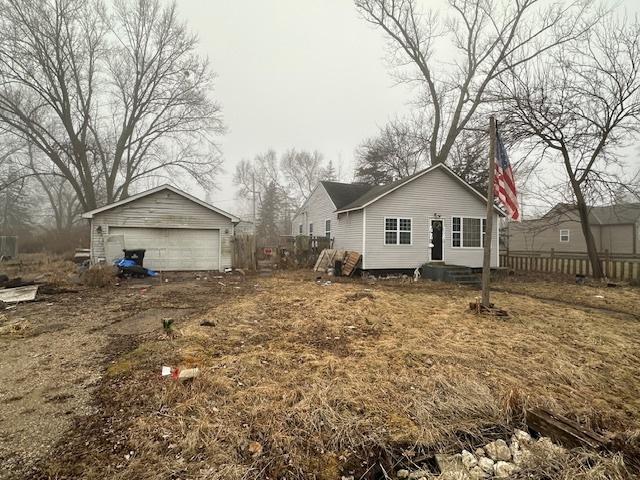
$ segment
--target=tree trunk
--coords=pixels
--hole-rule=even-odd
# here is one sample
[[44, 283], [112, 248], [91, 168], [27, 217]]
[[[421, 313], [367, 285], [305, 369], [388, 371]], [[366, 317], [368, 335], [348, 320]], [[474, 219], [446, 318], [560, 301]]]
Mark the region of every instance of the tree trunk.
[[604, 274], [602, 268], [599, 258], [598, 251], [592, 231], [590, 227], [589, 211], [583, 195], [579, 185], [572, 182], [575, 196], [583, 234], [585, 238], [589, 261], [592, 267], [593, 277], [599, 279], [603, 278]]

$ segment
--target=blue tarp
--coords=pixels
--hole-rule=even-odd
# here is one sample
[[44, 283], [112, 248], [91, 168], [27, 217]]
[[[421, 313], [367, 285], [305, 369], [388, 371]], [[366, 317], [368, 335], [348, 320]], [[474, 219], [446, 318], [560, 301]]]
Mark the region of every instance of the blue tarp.
[[[158, 272], [148, 269], [139, 266], [134, 260], [128, 259], [114, 259], [114, 264], [124, 271], [128, 269], [136, 268], [144, 271], [147, 276], [157, 276]], [[135, 272], [138, 274], [141, 272]]]

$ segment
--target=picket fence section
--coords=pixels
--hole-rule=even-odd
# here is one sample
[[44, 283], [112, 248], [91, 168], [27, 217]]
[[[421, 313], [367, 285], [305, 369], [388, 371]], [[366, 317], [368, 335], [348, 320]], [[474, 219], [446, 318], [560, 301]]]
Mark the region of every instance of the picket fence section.
[[[562, 274], [591, 276], [592, 270], [590, 263], [587, 258], [566, 257], [558, 255], [546, 257], [517, 254], [500, 254], [500, 266], [509, 268], [517, 271], [544, 272]], [[608, 278], [626, 281], [635, 281], [640, 280], [640, 259], [630, 259], [602, 258], [601, 261], [603, 270]]]

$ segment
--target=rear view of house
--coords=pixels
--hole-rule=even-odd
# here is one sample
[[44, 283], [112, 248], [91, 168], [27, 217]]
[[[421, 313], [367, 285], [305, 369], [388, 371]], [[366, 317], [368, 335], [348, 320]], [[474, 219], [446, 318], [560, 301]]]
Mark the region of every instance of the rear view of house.
[[[373, 186], [358, 184], [336, 184], [332, 182], [321, 182], [293, 219], [293, 235], [329, 236], [335, 249], [358, 251], [363, 255], [362, 268], [367, 270], [384, 269], [413, 269], [427, 262], [439, 262], [470, 267], [482, 266], [487, 199], [443, 164], [437, 164], [413, 175], [384, 186]], [[491, 239], [493, 243], [491, 266], [498, 267], [498, 230], [496, 226]], [[502, 212], [494, 209], [494, 226]]]
[[91, 263], [110, 262], [123, 256], [123, 249], [145, 249], [144, 266], [154, 270], [180, 271], [195, 270], [221, 270], [232, 265], [232, 239], [238, 218], [169, 185], [164, 185], [82, 214], [91, 221]]

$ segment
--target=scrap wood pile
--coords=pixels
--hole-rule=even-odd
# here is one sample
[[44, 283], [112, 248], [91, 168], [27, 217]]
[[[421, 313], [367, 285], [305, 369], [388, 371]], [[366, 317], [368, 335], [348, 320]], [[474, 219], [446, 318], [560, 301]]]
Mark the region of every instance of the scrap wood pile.
[[476, 297], [475, 301], [469, 303], [469, 309], [477, 314], [485, 314], [504, 317], [509, 317], [508, 311], [501, 309], [497, 308], [493, 303], [490, 303], [489, 306], [483, 305], [478, 297]]
[[314, 266], [314, 272], [332, 273], [338, 276], [347, 276], [351, 277], [359, 265], [362, 257], [359, 252], [330, 249], [324, 249], [320, 254]]
[[24, 281], [21, 277], [10, 278], [6, 275], [0, 274], [0, 305], [16, 303], [34, 300], [39, 286], [32, 281]]

